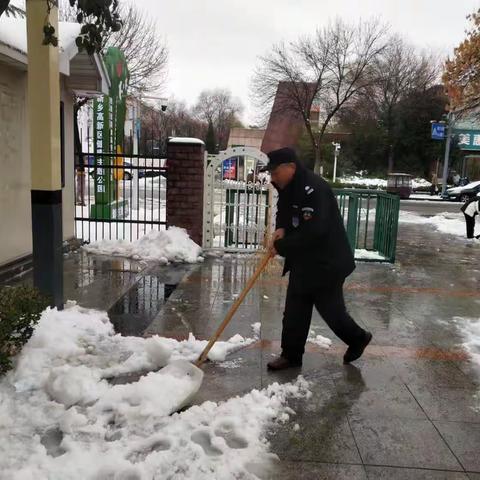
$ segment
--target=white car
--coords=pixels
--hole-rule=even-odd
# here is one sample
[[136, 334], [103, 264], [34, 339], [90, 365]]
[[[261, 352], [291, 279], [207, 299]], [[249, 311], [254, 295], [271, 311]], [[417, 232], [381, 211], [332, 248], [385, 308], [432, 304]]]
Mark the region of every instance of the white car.
[[456, 200], [460, 201], [465, 202], [474, 197], [480, 192], [480, 181], [475, 181], [463, 186], [456, 187], [450, 188], [446, 190], [446, 195], [449, 200]]

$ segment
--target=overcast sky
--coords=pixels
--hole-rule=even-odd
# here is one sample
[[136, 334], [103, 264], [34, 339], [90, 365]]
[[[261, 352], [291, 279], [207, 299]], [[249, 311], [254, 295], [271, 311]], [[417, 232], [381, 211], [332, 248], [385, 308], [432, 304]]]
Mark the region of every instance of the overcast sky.
[[136, 4], [147, 11], [155, 20], [160, 34], [165, 36], [170, 51], [168, 81], [165, 94], [194, 103], [200, 91], [207, 88], [225, 87], [241, 99], [246, 108], [245, 121], [252, 120], [252, 108], [249, 101], [249, 84], [257, 57], [268, 50], [272, 44], [283, 39], [294, 39], [302, 34], [309, 33], [338, 16], [346, 20], [356, 21], [360, 18], [378, 17], [389, 24], [392, 30], [401, 33], [411, 42], [423, 48], [429, 48], [446, 55], [464, 38], [464, 31], [467, 26], [466, 15], [480, 7], [480, 0], [219, 0], [136, 0]]

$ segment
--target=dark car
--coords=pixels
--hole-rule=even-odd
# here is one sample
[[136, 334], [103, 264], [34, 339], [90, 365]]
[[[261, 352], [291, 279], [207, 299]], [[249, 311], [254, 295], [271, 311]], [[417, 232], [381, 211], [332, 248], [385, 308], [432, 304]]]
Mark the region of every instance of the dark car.
[[[123, 164], [124, 180], [128, 181], [132, 180], [133, 177], [131, 169], [131, 163], [124, 161]], [[89, 175], [93, 177], [94, 177], [95, 173], [95, 166], [94, 159], [93, 159], [91, 164], [90, 162], [90, 157], [89, 160]], [[95, 157], [92, 156], [88, 156], [93, 158]]]

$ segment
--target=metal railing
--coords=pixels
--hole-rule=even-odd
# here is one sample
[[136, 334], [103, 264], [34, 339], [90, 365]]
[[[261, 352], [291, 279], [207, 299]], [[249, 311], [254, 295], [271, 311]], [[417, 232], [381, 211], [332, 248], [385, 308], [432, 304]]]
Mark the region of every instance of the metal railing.
[[160, 158], [112, 153], [87, 153], [83, 155], [83, 161], [75, 164], [75, 180], [74, 184], [75, 200], [75, 236], [85, 242], [101, 240], [136, 240], [152, 230], [166, 229], [166, 180], [167, 172], [164, 159]]
[[338, 203], [339, 209], [345, 225], [349, 242], [355, 254], [356, 259], [367, 261], [381, 261], [395, 263], [400, 204], [400, 200], [398, 196], [379, 191], [347, 189], [335, 189], [334, 192]]

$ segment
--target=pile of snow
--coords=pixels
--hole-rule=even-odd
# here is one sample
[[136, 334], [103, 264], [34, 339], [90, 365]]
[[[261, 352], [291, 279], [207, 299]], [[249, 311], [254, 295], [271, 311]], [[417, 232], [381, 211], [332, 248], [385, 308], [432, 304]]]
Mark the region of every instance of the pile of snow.
[[387, 180], [376, 178], [365, 178], [359, 175], [349, 175], [351, 176], [346, 176], [338, 178], [338, 182], [346, 184], [350, 184], [354, 187], [358, 186], [361, 187], [366, 187], [376, 189], [385, 189], [387, 185]]
[[315, 330], [311, 329], [309, 332], [309, 336], [308, 337], [307, 342], [314, 344], [322, 348], [330, 348], [332, 342], [329, 338], [321, 336], [316, 334]]
[[420, 224], [433, 227], [440, 232], [458, 236], [466, 237], [466, 230], [464, 218], [459, 209], [459, 214], [444, 212], [440, 213], [434, 216], [427, 217], [418, 215], [407, 211], [401, 211], [399, 219], [401, 223]]
[[[60, 478], [82, 480], [168, 478], [201, 480], [215, 478], [256, 478], [254, 474], [277, 458], [268, 451], [265, 430], [273, 422], [286, 421], [293, 412], [287, 406], [288, 398], [309, 398], [308, 383], [300, 376], [296, 382], [283, 385], [274, 384], [261, 391], [255, 390], [244, 396], [230, 399], [223, 403], [207, 402], [181, 413], [172, 413], [192, 398], [202, 382], [202, 371], [185, 361], [202, 348], [192, 337], [184, 343], [158, 337], [146, 339], [115, 335], [106, 313], [69, 305], [64, 311], [48, 310], [44, 312], [34, 334], [16, 360], [14, 369], [0, 381], [0, 438], [3, 479]], [[156, 369], [165, 365], [162, 370], [150, 372], [131, 383], [115, 384], [105, 379], [113, 375], [136, 372], [140, 369]], [[230, 341], [235, 349], [242, 342], [236, 335]]]
[[[338, 178], [338, 182], [346, 184], [350, 184], [354, 187], [366, 187], [376, 189], [386, 189], [387, 185], [387, 180], [379, 178], [367, 178], [360, 175], [351, 175], [349, 176], [345, 176]], [[412, 186], [414, 190], [420, 188], [429, 188], [431, 185], [431, 183], [424, 179], [419, 177], [412, 179]]]
[[420, 188], [428, 188], [432, 186], [431, 182], [419, 177], [412, 179], [413, 188], [414, 190]]
[[153, 230], [148, 233], [138, 240], [131, 242], [124, 240], [104, 240], [91, 243], [83, 247], [88, 252], [98, 254], [119, 256], [141, 260], [149, 260], [167, 264], [171, 262], [178, 263], [196, 263], [203, 260], [201, 247], [194, 242], [188, 235], [185, 229], [171, 226], [168, 230], [162, 231]]

